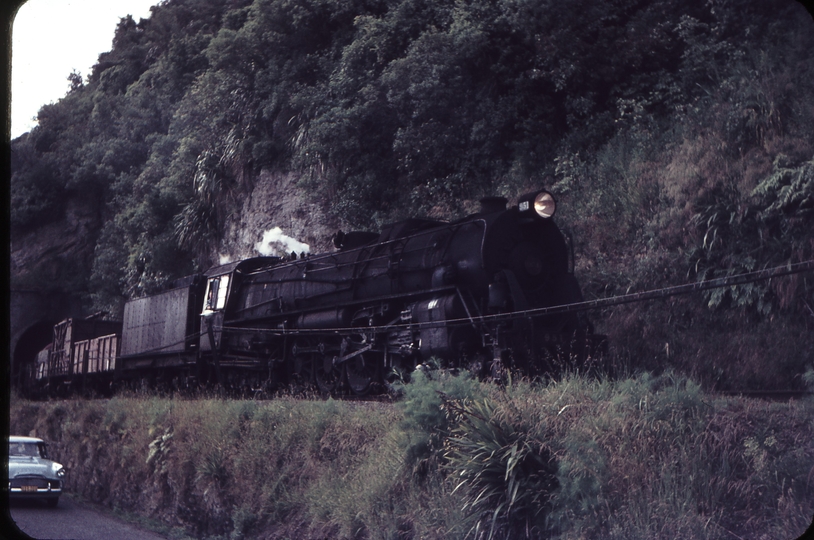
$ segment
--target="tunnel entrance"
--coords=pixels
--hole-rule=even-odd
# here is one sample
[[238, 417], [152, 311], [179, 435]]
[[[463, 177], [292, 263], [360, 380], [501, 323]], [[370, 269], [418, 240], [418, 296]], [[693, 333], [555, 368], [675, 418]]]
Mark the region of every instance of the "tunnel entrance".
[[41, 321], [34, 324], [22, 333], [17, 343], [12, 357], [11, 368], [11, 387], [20, 389], [24, 381], [23, 377], [28, 373], [33, 373], [34, 368], [38, 352], [52, 342], [54, 322], [45, 321]]

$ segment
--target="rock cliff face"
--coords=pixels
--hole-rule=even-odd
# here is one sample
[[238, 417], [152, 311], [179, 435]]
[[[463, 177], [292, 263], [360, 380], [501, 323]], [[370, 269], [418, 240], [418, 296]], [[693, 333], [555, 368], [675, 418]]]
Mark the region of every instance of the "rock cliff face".
[[[339, 229], [339, 222], [327, 214], [324, 202], [310, 197], [298, 187], [296, 174], [263, 170], [255, 180], [251, 193], [236, 204], [238, 210], [231, 215], [225, 223], [224, 234], [217, 251], [210, 254], [214, 263], [236, 260], [260, 255], [258, 245], [263, 241], [265, 232], [279, 227], [278, 240], [265, 243], [266, 254], [282, 255], [290, 253], [292, 245], [300, 252], [300, 243], [308, 244], [311, 253], [319, 253], [333, 250], [330, 237]], [[13, 284], [19, 284], [25, 288], [46, 288], [49, 282], [55, 282], [67, 272], [72, 272], [79, 278], [89, 275], [96, 241], [103, 222], [96, 207], [79, 197], [69, 199], [64, 218], [23, 234], [12, 235], [10, 265], [10, 275]], [[297, 243], [285, 243], [288, 238]]]
[[36, 229], [20, 234], [12, 234], [10, 244], [10, 275], [12, 287], [19, 286], [27, 288], [44, 289], [68, 273], [79, 275], [89, 270], [98, 233], [102, 224], [98, 210], [95, 204], [79, 197], [72, 197], [66, 201], [66, 209], [62, 219], [44, 225]]
[[[260, 255], [257, 245], [263, 241], [265, 232], [279, 227], [278, 241], [265, 244], [271, 251], [262, 254], [285, 255], [300, 247], [298, 243], [308, 244], [311, 253], [319, 253], [333, 250], [330, 237], [339, 229], [339, 221], [327, 214], [324, 202], [311, 197], [297, 186], [297, 177], [294, 173], [274, 172], [263, 170], [255, 181], [252, 193], [243, 200], [238, 213], [232, 215], [227, 222], [218, 253], [212, 253], [214, 262], [232, 261]], [[288, 238], [297, 242], [285, 242]]]

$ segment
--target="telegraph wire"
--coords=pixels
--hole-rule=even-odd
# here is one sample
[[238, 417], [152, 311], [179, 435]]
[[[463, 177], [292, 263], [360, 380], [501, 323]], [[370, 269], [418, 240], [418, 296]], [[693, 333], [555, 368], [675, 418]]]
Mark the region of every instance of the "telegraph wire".
[[778, 277], [786, 276], [814, 270], [814, 259], [796, 263], [723, 277], [706, 280], [680, 285], [640, 292], [545, 308], [537, 308], [514, 313], [510, 315], [529, 316], [568, 313], [597, 309], [655, 299], [665, 298], [678, 295], [763, 281]]
[[314, 329], [280, 328], [276, 329], [228, 327], [214, 327], [215, 330], [271, 333], [279, 335], [307, 335], [344, 334], [366, 332], [379, 333], [402, 329], [431, 328], [453, 325], [470, 324], [474, 322], [496, 322], [550, 315], [560, 315], [664, 298], [701, 291], [740, 285], [796, 274], [814, 271], [814, 259], [805, 261], [728, 276], [657, 289], [561, 305], [464, 318], [425, 322], [415, 322], [378, 326], [346, 327]]

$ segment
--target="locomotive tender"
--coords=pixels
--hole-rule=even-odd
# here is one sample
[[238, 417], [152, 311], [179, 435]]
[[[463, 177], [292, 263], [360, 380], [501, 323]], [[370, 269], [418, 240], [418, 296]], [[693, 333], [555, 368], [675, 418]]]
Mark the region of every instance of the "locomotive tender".
[[[518, 205], [507, 209], [507, 200], [496, 196], [481, 200], [481, 211], [454, 222], [414, 218], [386, 226], [380, 233], [354, 232], [334, 235], [335, 252], [318, 255], [252, 258], [212, 268], [204, 274], [183, 278], [167, 291], [126, 302], [117, 357], [105, 363], [106, 370], [82, 371], [83, 362], [73, 361], [73, 373], [51, 372], [50, 366], [39, 366], [37, 380], [50, 386], [93, 379], [92, 387], [101, 388], [121, 382], [189, 388], [211, 383], [247, 391], [274, 388], [278, 383], [295, 382], [316, 386], [324, 393], [349, 390], [359, 395], [381, 387], [393, 373], [408, 372], [431, 357], [442, 358], [448, 365], [486, 370], [505, 365], [533, 375], [550, 369], [545, 360], [557, 355], [581, 358], [595, 354], [603, 343], [581, 314], [540, 315], [528, 310], [581, 302], [581, 290], [573, 274], [573, 256], [569, 241], [552, 219], [557, 205], [551, 193], [540, 191], [521, 196]], [[54, 356], [43, 351], [41, 363]]]

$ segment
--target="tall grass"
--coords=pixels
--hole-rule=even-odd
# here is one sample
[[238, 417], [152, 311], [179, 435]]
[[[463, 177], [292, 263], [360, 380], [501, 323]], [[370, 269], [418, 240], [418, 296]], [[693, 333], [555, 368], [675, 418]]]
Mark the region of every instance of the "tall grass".
[[569, 375], [542, 385], [519, 381], [500, 386], [437, 372], [413, 377], [399, 406], [285, 399], [264, 402], [215, 399], [191, 400], [126, 395], [105, 401], [12, 402], [11, 432], [41, 436], [52, 442], [52, 452], [68, 467], [68, 491], [125, 512], [138, 513], [197, 538], [299, 538], [462, 539], [466, 538], [665, 539], [797, 538], [814, 516], [814, 399], [781, 403], [711, 396], [689, 379], [668, 373], [660, 377], [644, 374], [616, 381]]
[[513, 390], [511, 397], [494, 400], [505, 418], [516, 418], [515, 428], [522, 428], [543, 450], [541, 457], [551, 452], [555, 461], [558, 490], [553, 490], [546, 533], [527, 537], [590, 538], [745, 538], [796, 538], [811, 521], [814, 511], [814, 404], [811, 400], [779, 404], [737, 398], [717, 399], [704, 393], [698, 385], [685, 378], [668, 373], [658, 378], [645, 374], [619, 382], [571, 376], [538, 390], [527, 386]]

